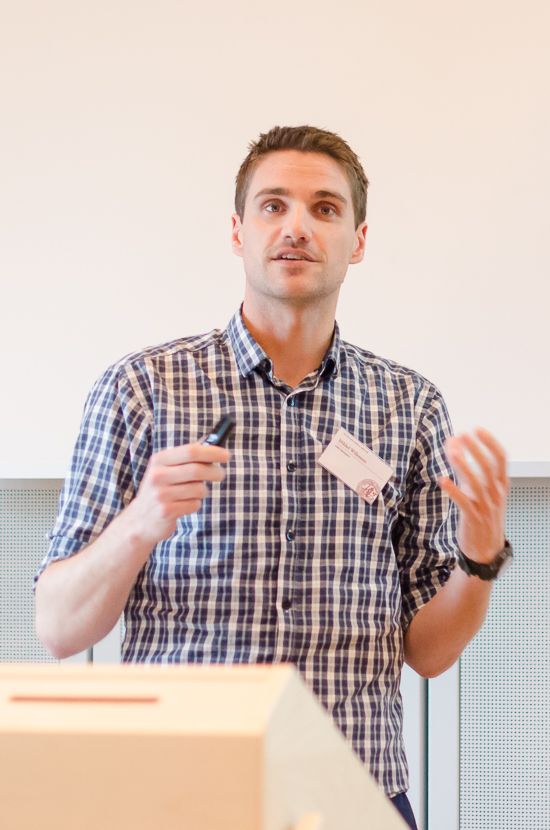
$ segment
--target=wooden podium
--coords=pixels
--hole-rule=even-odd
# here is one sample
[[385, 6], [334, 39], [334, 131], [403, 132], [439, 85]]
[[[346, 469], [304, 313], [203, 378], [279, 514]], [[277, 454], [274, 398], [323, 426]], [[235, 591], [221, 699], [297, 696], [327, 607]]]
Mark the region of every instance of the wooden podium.
[[0, 664], [0, 825], [8, 830], [223, 830], [401, 830], [406, 826], [299, 676], [291, 666], [179, 667], [121, 665], [112, 667]]

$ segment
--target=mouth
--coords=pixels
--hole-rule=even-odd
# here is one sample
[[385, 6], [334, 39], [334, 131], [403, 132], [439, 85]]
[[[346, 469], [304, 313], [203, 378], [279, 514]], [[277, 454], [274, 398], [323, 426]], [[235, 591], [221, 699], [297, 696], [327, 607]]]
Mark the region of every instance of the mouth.
[[280, 253], [272, 259], [275, 261], [302, 262], [302, 261], [309, 262], [315, 262], [316, 260], [310, 255], [304, 252], [298, 252], [294, 251], [290, 252], [285, 251]]

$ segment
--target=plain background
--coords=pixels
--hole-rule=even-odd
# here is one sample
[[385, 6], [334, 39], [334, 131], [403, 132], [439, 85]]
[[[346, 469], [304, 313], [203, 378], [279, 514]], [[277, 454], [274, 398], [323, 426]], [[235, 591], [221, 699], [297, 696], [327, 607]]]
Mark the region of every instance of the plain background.
[[242, 261], [232, 255], [229, 242], [234, 177], [252, 139], [275, 124], [313, 124], [339, 132], [359, 154], [370, 180], [366, 262], [350, 268], [337, 315], [345, 339], [418, 370], [442, 389], [457, 430], [481, 423], [496, 432], [514, 461], [550, 461], [549, 392], [550, 51], [548, 47], [550, 5], [542, 0], [384, 0], [281, 0], [277, 3], [211, 0], [4, 0], [0, 6], [0, 373], [0, 476], [63, 476], [75, 440], [85, 398], [95, 377], [124, 354], [158, 342], [224, 327], [243, 298]]

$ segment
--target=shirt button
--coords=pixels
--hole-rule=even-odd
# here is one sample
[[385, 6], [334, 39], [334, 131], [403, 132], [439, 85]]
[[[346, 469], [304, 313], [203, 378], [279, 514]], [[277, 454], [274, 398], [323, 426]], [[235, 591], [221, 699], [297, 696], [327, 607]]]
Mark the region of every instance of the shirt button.
[[291, 608], [292, 604], [292, 600], [290, 598], [286, 598], [282, 600], [282, 606], [283, 610], [288, 610]]
[[289, 529], [286, 533], [286, 539], [291, 542], [294, 541], [295, 537], [295, 534], [293, 530], [291, 529]]
[[287, 465], [287, 470], [292, 473], [296, 471], [297, 467], [296, 463], [294, 461], [290, 461]]

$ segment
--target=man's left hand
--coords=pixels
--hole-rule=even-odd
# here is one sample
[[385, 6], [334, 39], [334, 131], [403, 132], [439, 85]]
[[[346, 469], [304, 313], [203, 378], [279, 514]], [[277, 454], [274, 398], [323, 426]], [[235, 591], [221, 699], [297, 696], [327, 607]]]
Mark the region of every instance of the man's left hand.
[[[448, 459], [457, 477], [459, 487], [450, 478], [442, 477], [439, 481], [439, 485], [459, 507], [461, 512], [458, 530], [458, 542], [460, 549], [465, 556], [480, 563], [491, 563], [502, 548], [505, 540], [504, 525], [509, 480], [506, 473], [506, 457], [502, 447], [487, 429], [475, 428], [476, 439], [464, 433], [446, 440], [445, 447]], [[467, 451], [478, 465], [477, 471], [467, 459]]]

